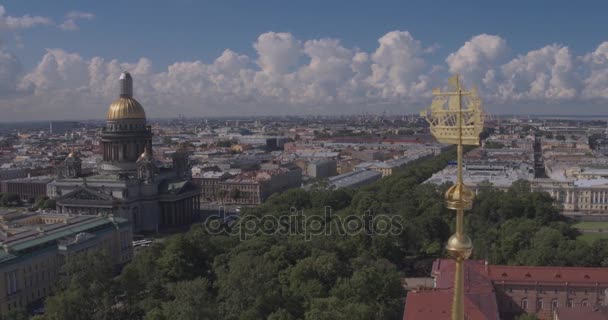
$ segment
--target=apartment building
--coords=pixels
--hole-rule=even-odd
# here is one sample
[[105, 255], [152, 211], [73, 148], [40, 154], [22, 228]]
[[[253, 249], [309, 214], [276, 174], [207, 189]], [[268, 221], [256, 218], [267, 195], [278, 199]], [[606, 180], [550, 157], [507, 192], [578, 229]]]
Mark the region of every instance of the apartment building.
[[110, 255], [112, 263], [118, 268], [132, 259], [132, 231], [130, 222], [123, 218], [80, 215], [30, 213], [18, 212], [6, 212], [0, 215], [0, 235], [2, 247], [0, 251], [0, 315], [4, 315], [14, 309], [21, 308], [45, 298], [51, 291], [61, 276], [61, 267], [78, 253], [93, 250], [104, 250]]

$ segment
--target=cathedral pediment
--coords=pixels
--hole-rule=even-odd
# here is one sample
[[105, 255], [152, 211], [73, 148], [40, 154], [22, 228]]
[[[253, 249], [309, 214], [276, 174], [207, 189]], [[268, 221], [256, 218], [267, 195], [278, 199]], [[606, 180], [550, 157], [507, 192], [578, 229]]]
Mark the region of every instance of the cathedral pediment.
[[102, 201], [112, 201], [115, 199], [111, 195], [104, 193], [88, 187], [83, 187], [68, 193], [57, 199], [62, 202], [69, 201], [79, 200]]
[[190, 181], [186, 180], [180, 180], [182, 181], [163, 182], [160, 186], [160, 190], [162, 194], [181, 194], [186, 193], [191, 191], [195, 191], [199, 189], [197, 186]]

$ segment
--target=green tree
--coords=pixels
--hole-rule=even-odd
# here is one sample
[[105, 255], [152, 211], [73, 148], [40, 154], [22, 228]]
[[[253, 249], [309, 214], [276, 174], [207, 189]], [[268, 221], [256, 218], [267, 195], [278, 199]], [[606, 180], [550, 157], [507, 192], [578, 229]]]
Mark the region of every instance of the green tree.
[[503, 143], [495, 141], [487, 141], [484, 145], [485, 148], [490, 149], [501, 149], [505, 147], [505, 146]]
[[20, 206], [23, 204], [21, 199], [19, 195], [14, 193], [4, 193], [1, 200], [3, 206]]
[[230, 198], [234, 200], [232, 201], [237, 201], [241, 196], [241, 190], [237, 188], [233, 188], [230, 192]]
[[44, 318], [49, 320], [72, 319], [76, 320], [97, 319], [105, 319], [108, 314], [112, 314], [112, 307], [116, 302], [117, 293], [112, 279], [113, 267], [109, 255], [103, 251], [90, 251], [69, 257], [66, 263], [62, 269], [67, 278], [59, 284], [62, 289], [56, 294], [49, 297], [45, 302], [45, 313]]
[[215, 307], [214, 298], [210, 285], [207, 279], [199, 278], [191, 280], [178, 282], [170, 285], [168, 289], [170, 300], [166, 302], [162, 303], [162, 313], [165, 319], [194, 320], [213, 319], [217, 319], [218, 317]]
[[24, 309], [14, 309], [10, 311], [5, 315], [4, 316], [0, 316], [0, 320], [28, 320], [28, 314], [26, 310]]

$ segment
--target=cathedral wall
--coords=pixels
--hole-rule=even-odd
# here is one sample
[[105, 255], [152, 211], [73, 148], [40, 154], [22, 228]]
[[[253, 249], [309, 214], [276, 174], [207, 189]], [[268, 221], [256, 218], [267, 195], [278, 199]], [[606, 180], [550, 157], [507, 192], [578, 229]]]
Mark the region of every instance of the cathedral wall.
[[139, 231], [155, 232], [158, 231], [159, 218], [160, 214], [160, 207], [158, 201], [147, 201], [145, 202], [141, 202], [139, 206], [139, 211], [142, 218], [138, 222], [138, 226], [136, 229], [134, 226], [134, 230]]

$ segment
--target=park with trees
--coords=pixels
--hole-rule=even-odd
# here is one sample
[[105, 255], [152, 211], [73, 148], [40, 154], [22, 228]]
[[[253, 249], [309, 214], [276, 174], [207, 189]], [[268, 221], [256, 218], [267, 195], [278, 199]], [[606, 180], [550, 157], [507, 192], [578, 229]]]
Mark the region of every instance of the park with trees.
[[[112, 272], [103, 253], [88, 253], [65, 267], [73, 277], [61, 283], [45, 303], [46, 313], [38, 319], [144, 319], [149, 320], [188, 319], [274, 320], [401, 319], [406, 293], [401, 285], [401, 277], [429, 276], [432, 260], [448, 257], [443, 247], [453, 231], [455, 214], [446, 209], [442, 200], [448, 185], [437, 186], [422, 183], [456, 157], [453, 149], [433, 158], [415, 161], [394, 174], [362, 188], [329, 190], [320, 187], [309, 190], [295, 189], [271, 196], [263, 205], [245, 210], [240, 214], [256, 217], [271, 216], [279, 218], [293, 214], [295, 208], [304, 216], [324, 216], [315, 223], [331, 225], [334, 221], [366, 216], [400, 217], [399, 232], [366, 232], [369, 226], [365, 223], [358, 226], [360, 232], [331, 232], [310, 236], [296, 226], [299, 222], [285, 219], [293, 232], [285, 233], [270, 229], [244, 235], [233, 231], [239, 226], [225, 226], [219, 231], [204, 223], [194, 224], [188, 232], [169, 236], [138, 253], [119, 275]], [[604, 240], [589, 242], [578, 240], [579, 232], [563, 217], [549, 195], [531, 191], [528, 182], [519, 181], [506, 191], [499, 190], [488, 184], [482, 187], [471, 210], [466, 213], [466, 230], [473, 240], [475, 248], [472, 259], [486, 259], [493, 264], [608, 267], [608, 243]]]

